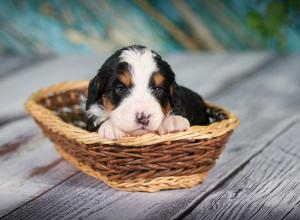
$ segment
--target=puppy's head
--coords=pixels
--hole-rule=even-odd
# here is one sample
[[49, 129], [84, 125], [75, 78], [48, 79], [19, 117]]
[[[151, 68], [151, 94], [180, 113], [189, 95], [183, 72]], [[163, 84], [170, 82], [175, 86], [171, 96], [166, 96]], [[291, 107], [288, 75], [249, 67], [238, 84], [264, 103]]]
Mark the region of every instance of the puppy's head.
[[[132, 134], [141, 134], [157, 130], [161, 123], [165, 115], [169, 113], [172, 109], [172, 101], [174, 86], [176, 86], [174, 73], [168, 63], [161, 58], [157, 53], [143, 46], [130, 46], [121, 49], [107, 59], [98, 72], [97, 76], [90, 82], [89, 87], [87, 103], [86, 107], [88, 111], [93, 111], [102, 109], [112, 121], [114, 125], [125, 132]], [[96, 125], [94, 117], [94, 123], [92, 127]]]

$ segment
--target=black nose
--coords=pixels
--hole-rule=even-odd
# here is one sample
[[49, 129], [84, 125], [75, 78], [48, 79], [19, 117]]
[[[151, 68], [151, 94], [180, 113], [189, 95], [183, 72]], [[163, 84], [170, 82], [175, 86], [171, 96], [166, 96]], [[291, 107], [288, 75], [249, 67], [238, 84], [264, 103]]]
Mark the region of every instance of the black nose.
[[142, 113], [138, 113], [136, 114], [136, 118], [137, 122], [145, 126], [146, 126], [150, 123], [149, 122], [150, 115], [146, 115], [143, 111]]

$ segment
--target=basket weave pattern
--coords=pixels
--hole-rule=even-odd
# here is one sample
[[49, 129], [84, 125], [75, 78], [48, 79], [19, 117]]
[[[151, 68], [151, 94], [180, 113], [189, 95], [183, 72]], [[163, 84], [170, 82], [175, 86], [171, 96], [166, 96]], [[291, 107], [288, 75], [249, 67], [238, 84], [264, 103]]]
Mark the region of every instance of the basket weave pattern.
[[67, 160], [82, 171], [103, 181], [107, 184], [120, 190], [133, 191], [146, 191], [151, 192], [166, 189], [170, 189], [192, 187], [203, 181], [207, 174], [208, 170], [212, 168], [223, 149], [234, 129], [238, 126], [239, 122], [235, 115], [214, 105], [208, 104], [209, 108], [217, 108], [227, 115], [227, 119], [213, 123], [208, 126], [194, 126], [184, 132], [173, 133], [160, 136], [153, 133], [144, 135], [140, 137], [126, 137], [116, 140], [101, 139], [97, 133], [84, 130], [79, 126], [84, 126], [83, 119], [83, 115], [78, 106], [79, 95], [87, 93], [88, 81], [76, 81], [74, 82], [68, 82], [52, 86], [41, 90], [33, 94], [26, 103], [26, 108], [44, 132], [51, 140], [60, 154]]

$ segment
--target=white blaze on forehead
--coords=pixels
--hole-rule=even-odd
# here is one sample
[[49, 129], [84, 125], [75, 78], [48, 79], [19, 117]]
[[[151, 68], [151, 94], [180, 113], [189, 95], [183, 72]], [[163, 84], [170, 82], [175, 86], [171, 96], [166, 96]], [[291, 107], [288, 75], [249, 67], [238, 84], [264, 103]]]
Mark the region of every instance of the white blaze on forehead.
[[143, 87], [148, 86], [149, 81], [151, 76], [154, 72], [158, 70], [157, 65], [154, 58], [155, 54], [153, 54], [151, 50], [147, 49], [148, 48], [141, 49], [131, 48], [133, 49], [124, 50], [120, 56], [120, 61], [127, 62], [129, 65], [129, 70], [132, 75], [132, 78], [135, 85], [139, 87]]
[[151, 89], [149, 87], [149, 82], [153, 73], [158, 71], [158, 67], [154, 58], [156, 55], [146, 48], [143, 49], [131, 48], [122, 52], [120, 56], [120, 61], [128, 63], [129, 67], [129, 72], [131, 73], [132, 77], [133, 86], [130, 90], [130, 95], [123, 99], [119, 106], [115, 109], [109, 113], [113, 124], [117, 126], [120, 129], [127, 132], [133, 131], [141, 128], [141, 124], [137, 123], [136, 118], [137, 113], [141, 113], [142, 112], [146, 115], [151, 115], [147, 129], [151, 131], [157, 130], [163, 118], [163, 113], [160, 105], [152, 93]]

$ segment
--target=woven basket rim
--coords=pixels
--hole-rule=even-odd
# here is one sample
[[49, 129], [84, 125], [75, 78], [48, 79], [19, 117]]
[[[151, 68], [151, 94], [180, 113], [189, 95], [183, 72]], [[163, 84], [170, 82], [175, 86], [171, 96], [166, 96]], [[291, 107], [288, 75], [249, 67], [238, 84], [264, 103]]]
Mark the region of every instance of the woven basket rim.
[[134, 146], [143, 146], [176, 141], [189, 139], [190, 140], [203, 140], [221, 136], [231, 131], [239, 126], [239, 120], [234, 113], [231, 112], [224, 108], [206, 101], [207, 106], [216, 107], [222, 109], [227, 114], [228, 118], [219, 122], [215, 122], [207, 126], [192, 126], [187, 131], [172, 133], [161, 135], [155, 133], [151, 133], [136, 137], [124, 137], [119, 139], [113, 140], [100, 138], [96, 132], [90, 132], [65, 122], [53, 112], [42, 105], [38, 103], [40, 99], [49, 97], [49, 94], [58, 94], [70, 90], [87, 88], [89, 80], [80, 80], [78, 81], [68, 81], [56, 84], [43, 89], [41, 89], [31, 95], [25, 103], [26, 111], [37, 121], [52, 129], [53, 131], [62, 135], [68, 138], [75, 139], [77, 142], [88, 145], [99, 144], [115, 145]]

